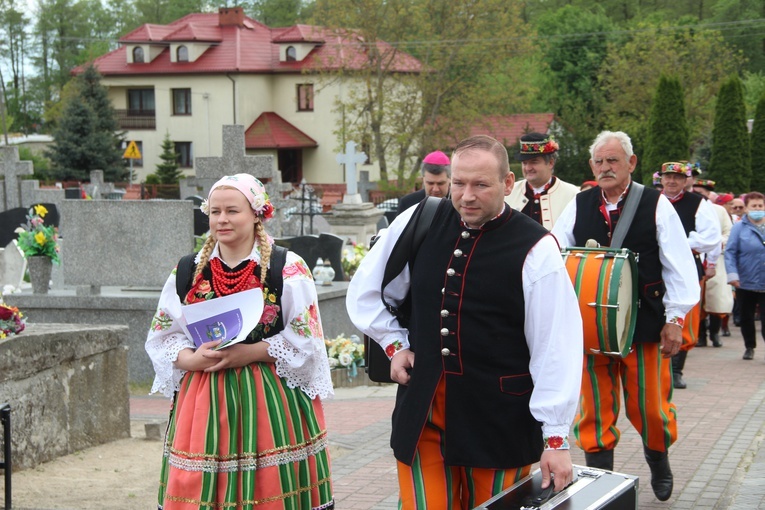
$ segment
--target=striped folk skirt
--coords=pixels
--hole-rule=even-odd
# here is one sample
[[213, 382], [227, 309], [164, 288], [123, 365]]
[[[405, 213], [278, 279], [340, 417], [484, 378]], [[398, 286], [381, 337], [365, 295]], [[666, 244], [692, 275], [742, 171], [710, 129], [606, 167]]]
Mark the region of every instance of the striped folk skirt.
[[209, 373], [189, 372], [184, 375], [172, 406], [163, 457], [158, 502], [159, 510], [223, 509], [306, 510], [333, 508], [328, 441], [322, 406], [319, 399], [311, 400], [300, 388], [292, 389], [278, 376], [273, 363], [255, 363], [246, 367]]

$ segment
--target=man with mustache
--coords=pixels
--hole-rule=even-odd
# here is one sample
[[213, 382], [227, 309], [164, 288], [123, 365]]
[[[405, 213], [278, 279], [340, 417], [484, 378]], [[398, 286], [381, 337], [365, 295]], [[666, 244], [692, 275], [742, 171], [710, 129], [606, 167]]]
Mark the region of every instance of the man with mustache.
[[[685, 316], [699, 299], [700, 291], [690, 248], [680, 219], [669, 201], [655, 189], [644, 187], [633, 219], [621, 245], [638, 254], [638, 301], [636, 325], [631, 352], [623, 358], [585, 352], [579, 414], [574, 427], [577, 443], [585, 451], [586, 465], [613, 471], [613, 451], [621, 437], [617, 422], [620, 402], [618, 393], [622, 384], [628, 418], [641, 436], [646, 460], [651, 470], [651, 485], [657, 498], [665, 502], [672, 494], [673, 478], [668, 459], [668, 448], [677, 438], [676, 409], [671, 401], [672, 377], [669, 357], [677, 353], [682, 343], [682, 327]], [[630, 139], [625, 133], [605, 131], [599, 134], [590, 148], [590, 165], [599, 186], [579, 193], [563, 212], [552, 231], [561, 246], [584, 246], [591, 238], [604, 247], [609, 246], [627, 197], [636, 186], [630, 178], [637, 164]]]
[[524, 179], [519, 181], [505, 201], [513, 208], [522, 212], [549, 230], [553, 228], [555, 222], [566, 206], [576, 195], [580, 190], [572, 184], [565, 182], [553, 175], [553, 168], [557, 160], [559, 144], [549, 135], [533, 132], [520, 137], [520, 151], [515, 155], [515, 159], [521, 162]]

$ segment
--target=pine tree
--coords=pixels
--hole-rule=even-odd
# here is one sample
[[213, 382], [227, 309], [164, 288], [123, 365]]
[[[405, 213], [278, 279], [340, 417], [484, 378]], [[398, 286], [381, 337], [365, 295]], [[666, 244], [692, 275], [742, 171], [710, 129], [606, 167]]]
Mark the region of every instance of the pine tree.
[[765, 192], [765, 94], [757, 104], [751, 135], [751, 179], [749, 189], [751, 191]]
[[182, 172], [179, 168], [178, 161], [178, 155], [175, 151], [174, 143], [171, 141], [169, 133], [167, 131], [165, 137], [161, 146], [162, 152], [160, 156], [162, 163], [156, 165], [156, 174], [159, 179], [161, 184], [177, 184]]
[[652, 174], [661, 168], [662, 163], [670, 161], [687, 160], [689, 156], [689, 128], [685, 113], [683, 89], [678, 78], [674, 77], [661, 76], [652, 103], [648, 123], [648, 135], [645, 156], [641, 165], [644, 183], [650, 183], [652, 179]]
[[717, 181], [717, 189], [739, 193], [749, 191], [751, 178], [751, 161], [750, 142], [744, 105], [742, 84], [738, 76], [734, 75], [725, 82], [721, 87], [717, 97], [712, 145], [712, 154], [710, 162], [709, 177]]
[[46, 154], [51, 160], [55, 177], [64, 180], [88, 180], [90, 170], [99, 169], [103, 170], [105, 180], [114, 182], [125, 181], [129, 172], [125, 166], [120, 149], [122, 134], [118, 132], [118, 128], [113, 109], [107, 95], [106, 89], [100, 84], [100, 76], [95, 68], [90, 64], [77, 79], [76, 93], [65, 104], [57, 127], [52, 134], [56, 142]]

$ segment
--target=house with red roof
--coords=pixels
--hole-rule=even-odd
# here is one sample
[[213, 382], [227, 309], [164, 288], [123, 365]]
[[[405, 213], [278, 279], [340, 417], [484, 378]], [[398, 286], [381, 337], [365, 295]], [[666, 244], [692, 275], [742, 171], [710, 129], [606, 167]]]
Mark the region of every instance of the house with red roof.
[[[315, 26], [303, 25], [281, 28], [270, 28], [246, 16], [240, 7], [220, 8], [218, 13], [191, 14], [167, 25], [145, 24], [120, 38], [120, 47], [96, 59], [93, 63], [100, 73], [127, 139], [136, 142], [143, 158], [133, 163], [138, 180], [153, 172], [160, 161], [161, 143], [168, 132], [187, 175], [193, 175], [194, 157], [219, 156], [222, 150], [222, 125], [244, 124], [246, 153], [272, 155], [275, 167], [281, 171], [283, 182], [299, 183], [303, 179], [315, 183], [343, 182], [343, 169], [335, 160], [343, 142], [337, 134], [342, 129], [342, 116], [336, 106], [358, 79], [349, 74], [330, 80], [325, 78], [331, 71], [360, 69], [364, 66], [369, 45], [351, 30], [337, 31]], [[406, 53], [395, 52], [390, 71], [398, 73], [420, 73], [421, 62]], [[379, 178], [379, 170], [374, 163], [363, 166], [373, 180]], [[373, 42], [382, 52], [391, 48], [384, 41]], [[74, 73], [82, 72], [82, 65]], [[363, 140], [356, 143], [363, 148]]]
[[534, 113], [530, 114], [498, 115], [483, 116], [459, 132], [451, 133], [442, 145], [449, 148], [454, 148], [461, 139], [477, 135], [487, 135], [493, 137], [505, 145], [512, 156], [521, 136], [531, 132], [536, 132], [546, 134], [559, 134], [563, 128], [556, 120], [554, 113]]

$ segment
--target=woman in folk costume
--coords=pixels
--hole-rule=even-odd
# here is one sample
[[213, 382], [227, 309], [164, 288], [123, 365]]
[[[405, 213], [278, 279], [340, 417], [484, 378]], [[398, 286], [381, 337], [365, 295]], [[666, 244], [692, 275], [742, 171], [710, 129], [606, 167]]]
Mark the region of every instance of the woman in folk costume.
[[[281, 274], [271, 275], [278, 251], [262, 223], [273, 215], [273, 207], [261, 182], [248, 174], [226, 176], [213, 185], [202, 210], [209, 215], [210, 235], [194, 261], [196, 265], [187, 282], [176, 282], [177, 268], [172, 272], [163, 289], [145, 346], [157, 373], [151, 390], [174, 398], [165, 444], [158, 500], [158, 509], [287, 509], [306, 510], [334, 508], [327, 435], [321, 400], [333, 393], [314, 283], [304, 260], [288, 251]], [[181, 305], [201, 302], [260, 287], [264, 297], [264, 311], [257, 326], [243, 342], [215, 351], [220, 341], [205, 342], [196, 347], [179, 322]]]

